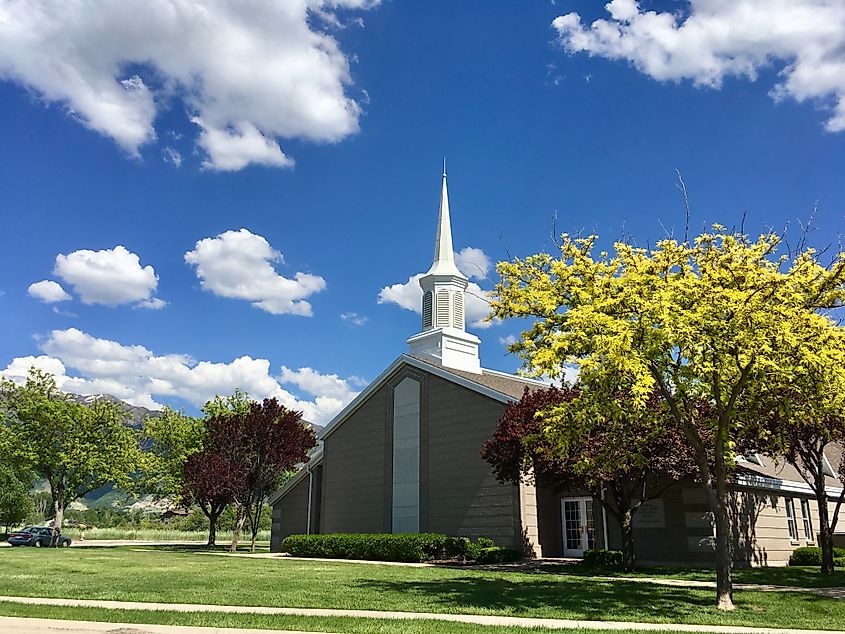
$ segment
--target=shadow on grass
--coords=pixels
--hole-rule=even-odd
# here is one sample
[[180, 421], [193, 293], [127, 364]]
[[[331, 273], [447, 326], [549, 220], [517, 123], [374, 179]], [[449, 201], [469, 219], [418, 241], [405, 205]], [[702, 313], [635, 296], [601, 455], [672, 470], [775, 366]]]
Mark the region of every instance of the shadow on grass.
[[[228, 553], [232, 551], [229, 544], [219, 544], [213, 547], [209, 547], [204, 543], [197, 544], [188, 544], [156, 545], [143, 546], [145, 549], [163, 552], [183, 552], [190, 553], [203, 552]], [[236, 553], [252, 553], [249, 543], [237, 546]], [[269, 546], [256, 546], [254, 553], [265, 553], [269, 552]]]
[[[586, 566], [582, 563], [573, 562], [561, 564], [539, 564], [535, 567], [525, 571], [540, 574], [546, 574], [572, 576], [625, 578], [633, 580], [644, 577], [715, 582], [715, 570], [707, 568], [643, 567], [631, 572]], [[737, 568], [732, 571], [734, 583], [741, 584], [755, 584], [818, 588], [841, 587], [845, 586], [845, 570], [838, 569], [831, 575], [822, 576], [818, 567], [765, 567], [755, 567]]]
[[650, 585], [631, 581], [597, 582], [557, 581], [538, 579], [512, 580], [500, 578], [459, 577], [441, 581], [359, 581], [360, 587], [393, 596], [400, 595], [407, 601], [421, 604], [425, 611], [455, 613], [506, 614], [515, 616], [606, 621], [618, 621], [795, 627], [800, 618], [801, 626], [823, 629], [840, 629], [845, 619], [845, 602], [807, 594], [762, 593], [740, 592], [733, 597], [738, 610], [731, 612], [720, 612], [715, 605], [715, 591]]
[[611, 619], [681, 621], [696, 613], [714, 608], [714, 598], [709, 593], [693, 592], [683, 588], [664, 587], [658, 588], [634, 582], [591, 582], [589, 586], [557, 581], [531, 580], [486, 579], [477, 577], [459, 577], [441, 581], [361, 581], [359, 585], [368, 589], [391, 594], [398, 593], [423, 603], [428, 611], [459, 612], [468, 610], [475, 611], [509, 613], [514, 615], [604, 620]]

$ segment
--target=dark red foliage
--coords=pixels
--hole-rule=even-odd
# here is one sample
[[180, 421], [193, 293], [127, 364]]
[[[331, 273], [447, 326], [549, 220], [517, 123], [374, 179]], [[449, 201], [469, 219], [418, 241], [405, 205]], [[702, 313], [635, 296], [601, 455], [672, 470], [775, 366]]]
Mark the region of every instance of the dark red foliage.
[[526, 389], [521, 399], [508, 405], [500, 419], [492, 439], [484, 444], [481, 451], [482, 458], [491, 464], [498, 481], [516, 483], [524, 476], [531, 477], [539, 484], [556, 491], [583, 487], [583, 478], [574, 474], [574, 456], [561, 457], [556, 454], [550, 444], [541, 436], [542, 420], [536, 416], [539, 411], [575, 398], [578, 392], [568, 387], [561, 388], [551, 387], [547, 389], [530, 391]]
[[543, 411], [553, 406], [572, 401], [580, 395], [577, 389], [552, 387], [543, 390], [525, 391], [520, 401], [509, 405], [502, 414], [492, 439], [484, 444], [480, 453], [491, 465], [499, 481], [516, 483], [523, 479], [532, 480], [540, 486], [560, 494], [588, 491], [619, 524], [622, 534], [623, 566], [630, 570], [635, 564], [632, 518], [643, 503], [660, 495], [673, 481], [696, 474], [695, 454], [686, 441], [683, 433], [669, 425], [652, 423], [664, 414], [664, 403], [655, 395], [650, 399], [644, 411], [626, 405], [624, 395], [616, 395], [617, 411], [631, 411], [632, 417], [610, 417], [577, 431], [566, 452], [544, 432]]
[[250, 404], [248, 410], [243, 412], [230, 412], [213, 416], [206, 420], [207, 433], [203, 450], [189, 457], [184, 468], [185, 498], [197, 502], [213, 523], [227, 505], [236, 502], [245, 509], [256, 531], [262, 508], [267, 497], [278, 484], [285, 472], [308, 460], [308, 453], [316, 444], [315, 433], [301, 421], [301, 412], [289, 410], [274, 398]]

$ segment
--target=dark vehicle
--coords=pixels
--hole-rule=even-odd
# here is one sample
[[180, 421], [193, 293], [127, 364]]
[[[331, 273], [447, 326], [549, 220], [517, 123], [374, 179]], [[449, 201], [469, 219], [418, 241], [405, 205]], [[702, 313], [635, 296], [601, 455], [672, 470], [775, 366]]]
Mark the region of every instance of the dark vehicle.
[[7, 541], [11, 546], [22, 546], [49, 547], [53, 545], [60, 547], [69, 547], [71, 544], [71, 539], [58, 533], [54, 535], [54, 529], [48, 527], [30, 526], [11, 533]]

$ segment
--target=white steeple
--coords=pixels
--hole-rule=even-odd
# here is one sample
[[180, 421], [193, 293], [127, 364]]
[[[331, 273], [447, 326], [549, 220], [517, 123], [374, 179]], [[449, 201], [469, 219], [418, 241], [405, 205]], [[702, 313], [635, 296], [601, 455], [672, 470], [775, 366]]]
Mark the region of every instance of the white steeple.
[[453, 247], [445, 165], [444, 158], [440, 206], [433, 264], [420, 281], [423, 292], [422, 319], [422, 332], [407, 340], [411, 354], [432, 357], [445, 367], [481, 374], [479, 355], [479, 338], [465, 331], [465, 291], [469, 282], [456, 266]]
[[462, 277], [455, 263], [452, 239], [447, 183], [446, 168], [444, 159], [439, 215], [433, 262], [427, 274], [447, 274]]

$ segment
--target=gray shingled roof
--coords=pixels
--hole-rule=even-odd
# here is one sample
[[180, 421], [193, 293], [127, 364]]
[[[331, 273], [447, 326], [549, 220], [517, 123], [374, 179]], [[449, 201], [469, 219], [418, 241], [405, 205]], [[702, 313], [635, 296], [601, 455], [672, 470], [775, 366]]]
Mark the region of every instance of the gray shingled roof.
[[521, 398], [527, 386], [530, 390], [543, 388], [545, 384], [539, 381], [508, 374], [482, 369], [482, 375], [446, 367], [431, 358], [415, 355], [407, 355], [417, 360], [469, 381], [473, 382], [515, 399]]

